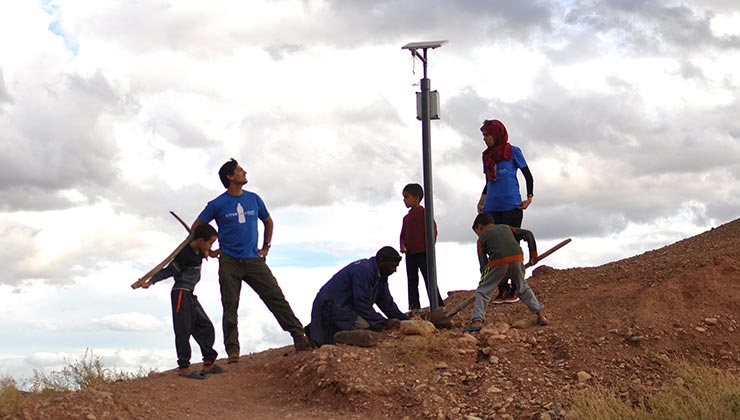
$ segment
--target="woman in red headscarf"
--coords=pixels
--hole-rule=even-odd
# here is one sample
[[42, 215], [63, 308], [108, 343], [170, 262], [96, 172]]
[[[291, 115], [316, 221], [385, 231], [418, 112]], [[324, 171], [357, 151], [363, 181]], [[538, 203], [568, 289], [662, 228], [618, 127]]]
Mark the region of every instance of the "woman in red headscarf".
[[[521, 149], [509, 143], [507, 129], [500, 120], [485, 120], [480, 130], [487, 147], [483, 152], [482, 157], [486, 183], [477, 207], [479, 213], [485, 212], [491, 214], [495, 224], [504, 224], [519, 228], [522, 222], [523, 210], [528, 208], [532, 201], [533, 195], [534, 180]], [[502, 282], [499, 288], [499, 293], [494, 299], [494, 303], [509, 303], [519, 301], [518, 293], [513, 285]], [[517, 177], [517, 170], [521, 171], [526, 183], [527, 197], [525, 201], [521, 199], [519, 183]]]

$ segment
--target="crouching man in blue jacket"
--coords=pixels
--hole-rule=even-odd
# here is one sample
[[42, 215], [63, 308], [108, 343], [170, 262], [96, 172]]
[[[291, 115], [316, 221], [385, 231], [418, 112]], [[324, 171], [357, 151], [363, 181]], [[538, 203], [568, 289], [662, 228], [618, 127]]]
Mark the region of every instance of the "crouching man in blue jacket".
[[[341, 340], [342, 332], [354, 330], [369, 330], [378, 331], [388, 328], [395, 328], [408, 317], [400, 311], [393, 299], [388, 286], [388, 277], [395, 272], [402, 258], [394, 248], [387, 246], [378, 250], [375, 257], [358, 260], [348, 265], [335, 274], [319, 291], [313, 303], [311, 315], [311, 322], [306, 328], [307, 333], [316, 345], [333, 344], [337, 341], [349, 344], [364, 345], [375, 344], [362, 339], [358, 342]], [[387, 318], [375, 311], [374, 304], [387, 316]]]

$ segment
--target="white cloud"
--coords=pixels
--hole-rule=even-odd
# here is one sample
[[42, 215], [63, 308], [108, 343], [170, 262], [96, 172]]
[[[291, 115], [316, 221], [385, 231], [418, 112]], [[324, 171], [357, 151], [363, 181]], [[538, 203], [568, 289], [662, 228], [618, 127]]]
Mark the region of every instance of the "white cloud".
[[131, 332], [141, 331], [158, 332], [167, 331], [167, 325], [164, 321], [149, 314], [134, 312], [129, 313], [124, 313], [107, 315], [100, 318], [95, 318], [91, 320], [91, 324], [98, 327], [118, 331], [133, 331]]
[[713, 17], [711, 21], [711, 30], [718, 36], [736, 36], [740, 35], [740, 13], [734, 12], [735, 13], [723, 14], [718, 14]]
[[45, 368], [54, 367], [64, 364], [65, 360], [69, 360], [70, 354], [62, 352], [62, 353], [36, 352], [29, 355], [24, 358], [24, 362], [30, 365], [37, 366], [41, 368]]

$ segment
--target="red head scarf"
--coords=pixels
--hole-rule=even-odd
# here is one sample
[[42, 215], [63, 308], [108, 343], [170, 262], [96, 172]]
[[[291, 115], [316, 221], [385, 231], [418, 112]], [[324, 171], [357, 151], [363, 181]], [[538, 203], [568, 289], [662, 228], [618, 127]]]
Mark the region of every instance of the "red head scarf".
[[483, 134], [492, 136], [494, 140], [494, 144], [483, 151], [482, 156], [487, 180], [496, 180], [496, 162], [498, 161], [511, 159], [512, 154], [512, 150], [511, 146], [508, 142], [508, 133], [503, 123], [498, 120], [486, 120], [480, 129]]

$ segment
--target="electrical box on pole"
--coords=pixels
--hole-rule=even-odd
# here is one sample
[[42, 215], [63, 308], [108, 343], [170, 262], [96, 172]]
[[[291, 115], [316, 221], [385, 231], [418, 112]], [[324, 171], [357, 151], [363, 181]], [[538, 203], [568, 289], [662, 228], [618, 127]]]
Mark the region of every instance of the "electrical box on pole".
[[[438, 91], [434, 90], [429, 92], [429, 111], [431, 120], [436, 120], [440, 119], [439, 113], [440, 107], [440, 103]], [[422, 120], [422, 92], [416, 92], [416, 98], [417, 120]]]

